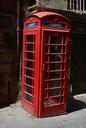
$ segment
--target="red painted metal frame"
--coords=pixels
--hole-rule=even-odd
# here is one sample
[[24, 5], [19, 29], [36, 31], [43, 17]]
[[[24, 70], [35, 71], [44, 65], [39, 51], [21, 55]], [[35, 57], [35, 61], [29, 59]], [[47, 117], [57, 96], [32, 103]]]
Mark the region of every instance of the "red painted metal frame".
[[[22, 103], [24, 108], [32, 114], [37, 117], [42, 117], [54, 115], [58, 115], [66, 112], [67, 94], [68, 81], [69, 59], [69, 42], [70, 24], [70, 20], [65, 17], [59, 14], [48, 12], [40, 12], [34, 14], [25, 20], [24, 24], [23, 41], [23, 46], [22, 65]], [[65, 44], [66, 53], [59, 53], [61, 54], [66, 58], [65, 62], [65, 70], [63, 74], [65, 74], [64, 86], [60, 91], [60, 92], [64, 90], [63, 100], [64, 102], [60, 104], [53, 104], [55, 105], [45, 107], [44, 101], [45, 99], [45, 91], [47, 92], [47, 98], [49, 98], [48, 93], [49, 95], [50, 88], [46, 91], [45, 86], [45, 75], [46, 70], [45, 68], [46, 66], [45, 57], [48, 56], [48, 60], [51, 54], [54, 55], [58, 54], [56, 53], [50, 53], [50, 50], [47, 54], [45, 51], [46, 47], [47, 47], [46, 43], [46, 39], [48, 35], [50, 39], [48, 40], [51, 40], [51, 36], [55, 35], [59, 34], [61, 34], [60, 35], [63, 41], [64, 35], [66, 36], [66, 46]], [[25, 82], [26, 72], [25, 67], [27, 59], [28, 61], [27, 57], [25, 61], [24, 57], [25, 59], [24, 53], [25, 55], [26, 41], [26, 36], [29, 35], [35, 35], [36, 41], [35, 39], [34, 46], [35, 44], [34, 54], [35, 52], [34, 61], [34, 71], [30, 73], [34, 73], [34, 81], [33, 85], [30, 85], [34, 88], [32, 92], [31, 93], [33, 92], [33, 96], [34, 98], [33, 103], [28, 102], [28, 99], [26, 99], [25, 94], [27, 92], [25, 92], [26, 86], [30, 86], [24, 84]], [[52, 27], [47, 27], [43, 25], [43, 22], [48, 20], [51, 21], [52, 19], [56, 21], [54, 22], [61, 23], [66, 23], [67, 27], [63, 29]], [[25, 24], [30, 23], [32, 22], [38, 22], [38, 26], [30, 27], [25, 28]], [[61, 77], [62, 71], [63, 73], [62, 69], [58, 71]], [[50, 75], [49, 73], [52, 72], [54, 72], [48, 69], [48, 77]], [[47, 64], [49, 69], [50, 61], [49, 59], [49, 64]], [[56, 95], [61, 99], [62, 96]], [[28, 53], [31, 52], [33, 53], [33, 51], [27, 51]], [[54, 86], [51, 90], [53, 89], [55, 90]], [[48, 83], [48, 88], [49, 86], [49, 81]], [[58, 101], [58, 98], [55, 100]], [[62, 48], [63, 50], [63, 46], [62, 44]], [[60, 65], [62, 65], [59, 61]], [[30, 44], [30, 42], [27, 43]], [[64, 65], [64, 62], [62, 62], [63, 63]], [[58, 46], [59, 48], [59, 45]], [[52, 96], [51, 97], [52, 99]]]

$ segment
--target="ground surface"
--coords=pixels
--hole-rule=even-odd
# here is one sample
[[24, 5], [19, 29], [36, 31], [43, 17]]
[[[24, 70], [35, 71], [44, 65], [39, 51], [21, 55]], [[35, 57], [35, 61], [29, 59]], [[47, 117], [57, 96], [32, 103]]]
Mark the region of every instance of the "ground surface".
[[80, 95], [75, 97], [76, 100], [73, 101], [73, 105], [72, 107], [73, 109], [74, 107], [73, 112], [72, 112], [66, 115], [57, 116], [48, 118], [44, 118], [40, 119], [35, 118], [25, 111], [21, 106], [21, 102], [19, 101], [18, 103], [14, 104], [9, 107], [8, 107], [1, 109], [0, 110], [0, 128], [86, 128], [86, 94], [83, 95]]

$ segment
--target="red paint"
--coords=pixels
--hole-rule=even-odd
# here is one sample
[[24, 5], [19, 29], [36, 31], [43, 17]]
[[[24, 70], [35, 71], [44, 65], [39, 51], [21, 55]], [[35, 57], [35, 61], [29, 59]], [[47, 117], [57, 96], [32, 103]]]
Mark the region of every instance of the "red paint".
[[22, 99], [23, 107], [36, 117], [42, 117], [56, 115], [61, 114], [66, 112], [67, 93], [68, 81], [68, 71], [69, 65], [68, 67], [69, 59], [69, 39], [70, 27], [70, 23], [69, 19], [59, 14], [50, 12], [40, 12], [34, 14], [26, 19], [25, 19], [24, 23], [23, 40], [23, 47], [22, 76]]

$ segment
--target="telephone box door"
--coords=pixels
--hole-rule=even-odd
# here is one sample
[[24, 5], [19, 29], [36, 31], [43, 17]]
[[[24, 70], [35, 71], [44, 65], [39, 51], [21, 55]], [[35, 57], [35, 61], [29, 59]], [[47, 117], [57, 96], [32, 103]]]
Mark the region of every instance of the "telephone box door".
[[58, 113], [66, 112], [66, 98], [68, 82], [68, 47], [69, 43], [68, 38], [69, 40], [67, 33], [60, 32], [48, 31], [43, 31], [42, 48], [43, 46], [42, 53], [42, 57], [43, 61], [42, 62], [41, 83], [41, 91], [43, 92], [41, 96], [42, 102], [41, 107], [40, 114], [45, 116], [49, 115], [53, 115], [57, 113], [60, 114]]
[[35, 55], [36, 48], [37, 36], [37, 32], [31, 32], [33, 33], [26, 31], [24, 33], [24, 37], [23, 52], [23, 68], [21, 69], [23, 69], [22, 73], [23, 71], [22, 78], [22, 84], [23, 84], [22, 86], [23, 90], [22, 88], [23, 92], [22, 95], [23, 101], [22, 99], [23, 103], [23, 106], [29, 111], [33, 114], [36, 112], [34, 112], [35, 110], [35, 103], [36, 99], [35, 101], [36, 95], [35, 97], [36, 92], [34, 92], [35, 84], [35, 82], [34, 82], [36, 78], [35, 77], [35, 69], [34, 71], [36, 63], [35, 64], [35, 60], [36, 56], [35, 58], [36, 53]]

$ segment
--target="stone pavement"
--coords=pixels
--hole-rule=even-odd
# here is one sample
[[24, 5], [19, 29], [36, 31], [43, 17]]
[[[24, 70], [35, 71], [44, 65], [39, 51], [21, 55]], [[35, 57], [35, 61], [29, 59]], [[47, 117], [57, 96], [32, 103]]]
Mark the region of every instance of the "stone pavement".
[[[19, 103], [14, 104], [9, 107], [3, 108], [4, 109], [0, 109], [0, 128], [86, 128], [86, 107], [79, 108], [79, 110], [75, 111], [65, 115], [58, 116], [46, 118], [36, 118], [32, 116], [23, 109], [21, 105], [21, 101], [17, 102]], [[86, 95], [76, 96], [75, 99], [77, 100], [81, 100], [85, 105], [86, 101]]]

